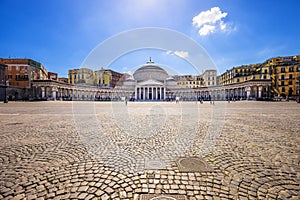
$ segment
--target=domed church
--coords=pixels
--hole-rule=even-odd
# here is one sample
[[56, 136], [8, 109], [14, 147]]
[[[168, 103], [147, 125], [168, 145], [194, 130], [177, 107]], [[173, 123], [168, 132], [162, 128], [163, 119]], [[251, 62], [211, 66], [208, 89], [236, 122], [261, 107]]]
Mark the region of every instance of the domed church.
[[168, 86], [175, 87], [177, 86], [176, 82], [173, 78], [169, 77], [168, 73], [162, 68], [153, 62], [150, 57], [150, 59], [147, 63], [143, 65], [134, 72], [132, 77], [124, 81], [123, 88], [129, 90], [133, 90], [134, 94], [133, 98], [136, 100], [143, 100], [147, 101], [158, 100], [162, 100], [166, 99], [166, 93]]

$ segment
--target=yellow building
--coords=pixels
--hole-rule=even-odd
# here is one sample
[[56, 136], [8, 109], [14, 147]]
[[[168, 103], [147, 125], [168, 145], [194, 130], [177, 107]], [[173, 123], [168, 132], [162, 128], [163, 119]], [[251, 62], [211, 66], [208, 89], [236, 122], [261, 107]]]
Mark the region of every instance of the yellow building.
[[271, 86], [262, 86], [260, 93], [263, 93], [262, 97], [295, 97], [299, 94], [298, 89], [299, 85], [300, 57], [299, 55], [295, 56], [291, 56], [272, 58], [267, 60], [261, 64], [256, 64], [244, 65], [237, 67], [233, 67], [232, 69], [228, 70], [220, 76], [220, 85], [235, 85], [248, 84], [252, 91], [252, 86], [255, 85], [253, 93], [257, 93], [255, 87], [261, 86], [264, 83]]
[[290, 97], [294, 97], [298, 96], [298, 86], [300, 70], [300, 56], [298, 55], [296, 56], [290, 56], [273, 58], [266, 61], [266, 66], [268, 66], [271, 68], [272, 90], [272, 94], [273, 96]]
[[197, 88], [205, 86], [204, 80], [202, 75], [195, 76], [189, 75], [184, 75], [180, 76], [173, 76], [173, 78], [177, 81], [177, 85], [184, 88]]
[[86, 68], [81, 68], [79, 69], [74, 69], [68, 70], [68, 83], [73, 84], [81, 84], [96, 85], [97, 81], [97, 73], [90, 69]]
[[243, 65], [238, 67], [234, 67], [231, 69], [222, 74], [220, 78], [220, 85], [225, 85], [230, 84], [241, 83], [252, 80], [271, 80], [270, 71], [270, 67], [266, 66], [262, 64], [252, 64], [250, 65]]
[[108, 69], [101, 68], [101, 69], [97, 71], [97, 81], [98, 86], [102, 87], [106, 87], [110, 88], [110, 87], [114, 88], [117, 85], [122, 85], [124, 80], [129, 77], [129, 75], [121, 73]]

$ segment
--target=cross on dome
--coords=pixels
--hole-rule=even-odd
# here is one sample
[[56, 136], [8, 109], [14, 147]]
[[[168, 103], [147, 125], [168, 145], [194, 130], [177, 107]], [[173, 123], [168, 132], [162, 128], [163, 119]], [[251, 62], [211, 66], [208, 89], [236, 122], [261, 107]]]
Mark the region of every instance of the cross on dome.
[[154, 63], [151, 59], [151, 57], [150, 57], [148, 62], [146, 63], [149, 64], [153, 64]]

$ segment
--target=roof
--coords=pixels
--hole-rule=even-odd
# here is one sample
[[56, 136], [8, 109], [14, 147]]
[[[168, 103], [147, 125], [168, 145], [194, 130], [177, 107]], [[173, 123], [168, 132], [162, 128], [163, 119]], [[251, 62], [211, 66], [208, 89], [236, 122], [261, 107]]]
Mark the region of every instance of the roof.
[[141, 86], [146, 85], [157, 85], [161, 86], [164, 84], [162, 82], [151, 79], [148, 79], [148, 80], [138, 83], [138, 85], [143, 85]]

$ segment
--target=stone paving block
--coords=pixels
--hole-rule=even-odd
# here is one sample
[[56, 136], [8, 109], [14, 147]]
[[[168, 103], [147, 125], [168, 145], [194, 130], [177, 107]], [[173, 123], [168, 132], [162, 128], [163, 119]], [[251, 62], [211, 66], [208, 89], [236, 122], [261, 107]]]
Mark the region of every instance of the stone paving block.
[[[0, 166], [3, 171], [0, 175], [0, 199], [7, 199], [16, 198], [24, 195], [26, 199], [76, 198], [94, 199], [98, 197], [105, 199], [122, 199], [120, 190], [125, 191], [128, 199], [134, 198], [139, 199], [141, 194], [152, 193], [158, 195], [165, 193], [180, 194], [194, 199], [213, 198], [217, 196], [224, 199], [236, 199], [240, 198], [261, 199], [283, 197], [281, 198], [298, 199], [299, 187], [297, 170], [299, 166], [295, 162], [296, 156], [294, 152], [297, 148], [296, 135], [300, 130], [296, 125], [300, 115], [300, 109], [298, 104], [271, 104], [263, 102], [238, 102], [228, 105], [226, 112], [226, 121], [223, 127], [221, 136], [217, 138], [212, 152], [206, 155], [201, 155], [210, 166], [210, 170], [199, 172], [192, 170], [182, 171], [176, 163], [177, 158], [193, 157], [195, 152], [201, 152], [201, 138], [205, 133], [205, 128], [209, 126], [205, 117], [199, 118], [199, 138], [192, 141], [193, 145], [184, 155], [169, 150], [152, 152], [152, 149], [161, 148], [160, 143], [165, 138], [160, 138], [156, 141], [144, 140], [142, 146], [139, 139], [131, 137], [132, 144], [126, 143], [126, 136], [111, 126], [113, 119], [104, 104], [97, 104], [99, 113], [99, 119], [108, 131], [106, 136], [108, 140], [103, 147], [109, 147], [113, 150], [111, 155], [99, 158], [91, 158], [87, 152], [87, 146], [82, 141], [75, 130], [71, 104], [64, 102], [53, 102], [54, 108], [47, 102], [32, 104], [17, 103], [10, 104], [17, 107], [1, 107], [1, 112], [11, 113], [19, 109], [17, 105], [27, 105], [22, 108], [20, 116], [11, 116], [9, 120], [0, 115], [1, 125], [0, 141], [1, 152], [0, 157], [3, 161]], [[161, 169], [144, 169], [146, 156], [148, 160], [156, 160], [162, 151], [166, 157], [173, 157], [164, 160], [165, 167]], [[144, 147], [148, 148], [136, 161], [122, 162], [131, 156], [126, 151], [132, 147], [135, 153], [142, 152]], [[162, 129], [162, 136], [168, 138], [176, 126], [176, 121], [166, 122], [166, 130]], [[151, 108], [160, 104], [175, 109], [175, 105], [156, 102], [158, 104], [134, 104], [137, 108]], [[136, 162], [143, 167], [137, 170], [134, 166], [129, 170], [120, 169]], [[118, 145], [130, 145], [125, 148], [116, 149], [113, 140], [123, 141]], [[202, 112], [208, 114], [213, 110], [205, 105], [201, 105]], [[32, 114], [36, 109], [47, 110], [44, 115]], [[10, 125], [8, 120], [18, 121], [23, 124]], [[132, 113], [132, 117], [141, 116], [139, 112]], [[49, 111], [59, 113], [55, 115], [47, 114]], [[121, 151], [126, 153], [118, 155], [113, 153]], [[15, 129], [20, 131], [14, 133], [10, 132]], [[65, 111], [70, 114], [65, 115], [61, 110]], [[20, 135], [26, 132], [26, 138]], [[136, 124], [142, 123], [140, 119]], [[171, 144], [168, 148], [172, 149]]]

